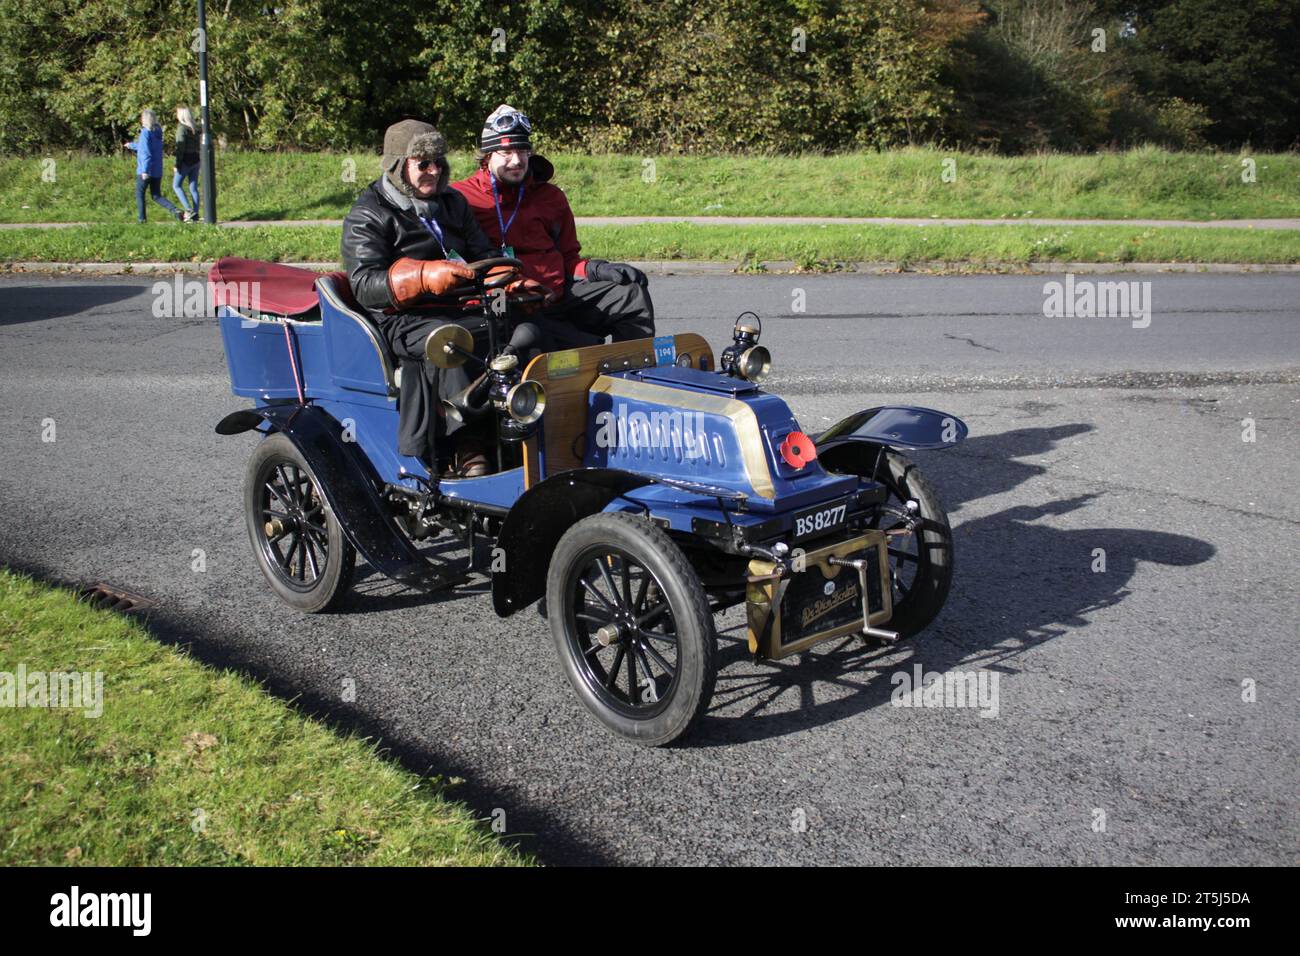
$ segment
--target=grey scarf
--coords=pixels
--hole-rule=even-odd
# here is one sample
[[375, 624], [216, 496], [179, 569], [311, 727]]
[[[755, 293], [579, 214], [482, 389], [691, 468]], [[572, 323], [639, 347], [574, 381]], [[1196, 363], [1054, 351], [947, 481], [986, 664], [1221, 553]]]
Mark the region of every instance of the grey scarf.
[[437, 193], [433, 198], [426, 200], [407, 195], [396, 188], [389, 177], [385, 175], [381, 179], [383, 193], [386, 199], [401, 209], [414, 211], [416, 215], [424, 219], [437, 219], [441, 210], [441, 204]]

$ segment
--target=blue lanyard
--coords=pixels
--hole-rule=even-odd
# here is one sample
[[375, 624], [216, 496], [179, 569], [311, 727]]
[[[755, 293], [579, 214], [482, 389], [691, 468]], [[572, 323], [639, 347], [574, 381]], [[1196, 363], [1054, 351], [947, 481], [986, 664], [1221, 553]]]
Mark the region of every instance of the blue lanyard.
[[508, 230], [516, 218], [523, 200], [525, 191], [525, 185], [521, 182], [515, 207], [508, 221], [504, 220], [502, 216], [500, 197], [498, 191], [495, 176], [490, 174], [490, 178], [494, 200], [494, 206], [501, 233], [501, 247], [503, 251], [506, 247]]
[[435, 238], [438, 242], [442, 251], [444, 258], [448, 258], [444, 240], [443, 232], [440, 226], [434, 218], [426, 219], [417, 216], [425, 227]]

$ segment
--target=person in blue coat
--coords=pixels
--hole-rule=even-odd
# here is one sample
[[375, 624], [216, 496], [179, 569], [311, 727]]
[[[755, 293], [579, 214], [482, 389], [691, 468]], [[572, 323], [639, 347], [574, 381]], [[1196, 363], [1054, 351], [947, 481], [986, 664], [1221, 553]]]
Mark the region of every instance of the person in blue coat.
[[163, 149], [162, 130], [152, 109], [144, 109], [141, 114], [141, 130], [136, 141], [124, 143], [125, 148], [135, 151], [137, 159], [136, 192], [138, 222], [146, 222], [145, 193], [147, 188], [154, 201], [171, 213], [178, 221], [182, 219], [181, 211], [169, 200], [162, 195], [160, 187], [163, 168]]

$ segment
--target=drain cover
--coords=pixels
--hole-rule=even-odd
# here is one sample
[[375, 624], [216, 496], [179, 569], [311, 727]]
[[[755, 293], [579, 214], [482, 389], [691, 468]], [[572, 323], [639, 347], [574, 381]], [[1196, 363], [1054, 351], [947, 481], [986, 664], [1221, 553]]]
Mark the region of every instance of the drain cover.
[[117, 611], [123, 613], [136, 613], [149, 610], [156, 607], [158, 602], [149, 598], [116, 587], [106, 583], [101, 582], [92, 586], [83, 588], [78, 591], [79, 598], [88, 601], [95, 609]]

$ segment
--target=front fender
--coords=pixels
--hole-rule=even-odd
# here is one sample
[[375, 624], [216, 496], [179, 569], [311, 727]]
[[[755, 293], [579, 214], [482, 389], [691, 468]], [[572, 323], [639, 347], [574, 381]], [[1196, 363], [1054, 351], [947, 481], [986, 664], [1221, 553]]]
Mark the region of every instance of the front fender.
[[949, 448], [967, 438], [968, 428], [964, 422], [950, 414], [927, 408], [911, 406], [881, 406], [857, 412], [845, 418], [813, 439], [819, 455], [838, 446], [854, 442], [911, 450], [933, 450]]
[[317, 478], [323, 495], [352, 545], [379, 573], [425, 592], [443, 586], [450, 580], [416, 550], [409, 538], [400, 531], [382, 499], [378, 477], [356, 442], [343, 440], [341, 424], [318, 406], [292, 403], [257, 407], [228, 414], [216, 427], [217, 434], [230, 435], [252, 430], [265, 421], [271, 431], [282, 432], [291, 440]]
[[492, 581], [494, 611], [501, 617], [509, 616], [544, 596], [549, 558], [564, 533], [577, 521], [600, 512], [615, 498], [651, 483], [653, 479], [617, 469], [581, 468], [556, 474], [533, 486], [518, 499], [507, 515], [496, 542], [502, 561], [500, 571], [494, 554]]

